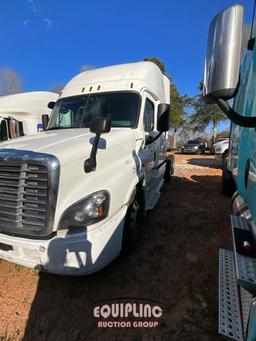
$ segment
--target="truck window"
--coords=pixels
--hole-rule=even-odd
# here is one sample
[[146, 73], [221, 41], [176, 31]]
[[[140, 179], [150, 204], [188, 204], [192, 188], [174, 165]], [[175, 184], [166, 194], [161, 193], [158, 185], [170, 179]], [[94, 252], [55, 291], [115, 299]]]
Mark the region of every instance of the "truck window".
[[154, 130], [154, 104], [148, 99], [147, 98], [145, 103], [144, 118], [144, 128], [146, 132], [150, 132]]
[[81, 128], [89, 128], [92, 120], [97, 117], [110, 117], [112, 127], [134, 127], [136, 124], [139, 110], [140, 98], [138, 94], [125, 92], [121, 93], [113, 92], [111, 93], [104, 93], [88, 95], [82, 95], [69, 97], [58, 100], [53, 111], [49, 125], [49, 129]]

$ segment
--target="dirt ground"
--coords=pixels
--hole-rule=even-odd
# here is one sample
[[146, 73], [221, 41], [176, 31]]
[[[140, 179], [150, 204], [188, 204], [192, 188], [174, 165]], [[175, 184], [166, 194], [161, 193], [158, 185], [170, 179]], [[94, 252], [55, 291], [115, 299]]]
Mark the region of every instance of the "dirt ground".
[[[132, 254], [120, 257], [105, 269], [93, 275], [79, 278], [55, 276], [48, 274], [39, 274], [35, 271], [0, 260], [0, 340], [34, 340], [62, 340], [130, 340], [134, 341], [163, 340], [188, 340], [203, 341], [220, 339], [217, 334], [218, 308], [218, 249], [222, 247], [231, 248], [231, 236], [229, 222], [229, 211], [230, 199], [223, 197], [220, 191], [220, 178], [221, 172], [212, 155], [183, 155], [175, 154], [175, 173], [170, 184], [164, 186], [161, 198], [155, 209], [146, 218], [138, 247]], [[120, 297], [151, 299], [162, 303], [163, 313], [157, 328], [97, 328], [97, 322], [93, 316], [94, 302], [107, 301]]]

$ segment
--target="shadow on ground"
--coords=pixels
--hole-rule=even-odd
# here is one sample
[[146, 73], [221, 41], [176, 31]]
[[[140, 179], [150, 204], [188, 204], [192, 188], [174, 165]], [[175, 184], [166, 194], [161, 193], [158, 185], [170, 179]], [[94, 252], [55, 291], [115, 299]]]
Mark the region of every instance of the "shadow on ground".
[[219, 162], [212, 158], [203, 157], [201, 158], [192, 158], [187, 160], [187, 162], [188, 164], [197, 166], [210, 168], [215, 169], [220, 169], [221, 167], [221, 162]]
[[[49, 340], [139, 340], [183, 340], [196, 341], [219, 340], [217, 335], [218, 267], [218, 248], [223, 247], [231, 247], [229, 228], [229, 200], [220, 195], [220, 176], [192, 176], [192, 181], [185, 178], [173, 177], [171, 183], [164, 186], [160, 201], [154, 211], [149, 214], [145, 221], [138, 247], [132, 254], [118, 259], [105, 269], [93, 275], [86, 277], [63, 277], [41, 273], [39, 279], [37, 291], [30, 311], [23, 340]], [[160, 326], [155, 329], [103, 329], [97, 328], [97, 322], [93, 315], [93, 309], [96, 302], [102, 300], [106, 301], [116, 297], [139, 297], [157, 300], [165, 303], [166, 308], [160, 321]]]

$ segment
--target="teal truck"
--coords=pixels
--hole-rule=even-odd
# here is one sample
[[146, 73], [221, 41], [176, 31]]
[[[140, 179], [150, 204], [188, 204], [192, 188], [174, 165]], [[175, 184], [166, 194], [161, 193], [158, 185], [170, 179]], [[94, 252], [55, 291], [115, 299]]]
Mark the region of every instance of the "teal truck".
[[[233, 251], [220, 249], [219, 256], [219, 334], [231, 340], [244, 340], [249, 341], [256, 340], [256, 46], [252, 23], [251, 36], [247, 39], [245, 51], [242, 51], [243, 39], [243, 6], [235, 5], [218, 14], [212, 21], [209, 28], [209, 32], [205, 64], [204, 85], [204, 98], [207, 103], [217, 104], [232, 122], [230, 140], [230, 145], [227, 166], [230, 180], [234, 182], [235, 192], [232, 198], [231, 228], [233, 240]], [[232, 98], [232, 107], [229, 103]]]

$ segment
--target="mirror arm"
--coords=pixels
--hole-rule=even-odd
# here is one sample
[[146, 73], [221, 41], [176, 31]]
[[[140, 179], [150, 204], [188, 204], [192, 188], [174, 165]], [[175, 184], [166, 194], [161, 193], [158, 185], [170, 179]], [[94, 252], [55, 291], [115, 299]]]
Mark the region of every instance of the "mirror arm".
[[85, 173], [90, 173], [91, 171], [95, 171], [97, 164], [96, 160], [96, 156], [98, 148], [99, 138], [100, 140], [100, 134], [96, 134], [95, 139], [94, 137], [93, 145], [91, 151], [90, 156], [86, 161], [85, 159], [84, 165], [84, 169]]
[[151, 138], [151, 137], [146, 140], [145, 144], [148, 145], [152, 143], [156, 140], [161, 136], [163, 132], [159, 132], [155, 137]]
[[220, 98], [216, 98], [218, 99], [214, 99], [216, 104], [219, 106], [219, 107], [232, 122], [240, 126], [245, 127], [252, 128], [256, 128], [256, 117], [246, 117], [241, 115], [232, 109], [227, 102]]

